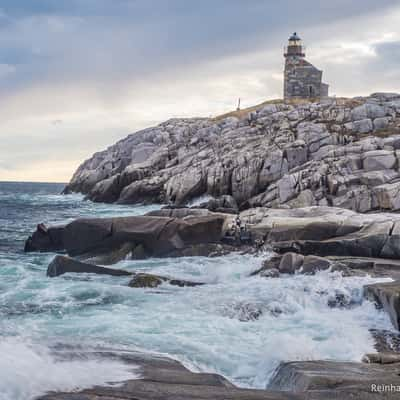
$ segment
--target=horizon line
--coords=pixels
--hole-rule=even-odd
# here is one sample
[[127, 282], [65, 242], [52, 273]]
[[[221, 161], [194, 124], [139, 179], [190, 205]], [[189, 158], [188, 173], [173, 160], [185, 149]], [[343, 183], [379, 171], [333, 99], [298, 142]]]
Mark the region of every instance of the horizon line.
[[22, 181], [14, 180], [0, 180], [0, 184], [5, 183], [26, 183], [49, 184], [61, 184], [65, 185], [69, 183], [68, 182], [50, 181], [26, 181], [20, 180]]

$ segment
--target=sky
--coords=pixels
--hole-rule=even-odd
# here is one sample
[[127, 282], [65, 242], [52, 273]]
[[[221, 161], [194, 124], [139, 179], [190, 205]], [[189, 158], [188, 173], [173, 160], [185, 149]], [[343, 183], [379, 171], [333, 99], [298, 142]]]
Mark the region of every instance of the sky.
[[324, 71], [324, 81], [330, 84], [330, 94], [351, 97], [381, 91], [400, 92], [400, 0], [201, 0], [0, 0], [0, 180], [59, 182], [67, 182], [81, 162], [134, 131], [154, 125], [173, 117], [211, 116], [234, 110], [240, 96], [243, 109], [269, 99], [282, 98], [283, 47], [292, 32], [297, 31], [306, 46], [307, 59]]

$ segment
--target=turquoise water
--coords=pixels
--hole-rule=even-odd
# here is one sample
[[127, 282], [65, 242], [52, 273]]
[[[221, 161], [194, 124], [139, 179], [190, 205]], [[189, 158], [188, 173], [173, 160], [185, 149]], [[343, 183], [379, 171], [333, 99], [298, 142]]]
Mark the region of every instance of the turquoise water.
[[[125, 206], [98, 204], [86, 201], [79, 195], [60, 196], [61, 184], [0, 184], [0, 355], [0, 400], [27, 400], [49, 390], [68, 390], [123, 380], [141, 373], [115, 361], [85, 360], [59, 360], [51, 351], [56, 346], [99, 346], [164, 354], [179, 360], [194, 371], [218, 372], [243, 387], [264, 387], [279, 362], [284, 360], [325, 359], [360, 360], [363, 354], [373, 350], [373, 341], [367, 329], [377, 327], [391, 329], [387, 315], [377, 311], [371, 303], [362, 301], [362, 285], [377, 281], [371, 278], [344, 278], [338, 273], [322, 272], [314, 276], [295, 276], [272, 279], [248, 276], [251, 271], [257, 269], [267, 254], [258, 257], [236, 254], [215, 258], [154, 259], [142, 261], [121, 261], [116, 267], [137, 271], [145, 271], [209, 283], [201, 287], [181, 288], [164, 285], [156, 289], [134, 289], [126, 286], [130, 278], [71, 274], [52, 279], [46, 277], [46, 269], [54, 254], [22, 253], [24, 240], [40, 221], [49, 224], [65, 223], [80, 216], [109, 216], [142, 214], [159, 206]], [[344, 294], [353, 304], [348, 308], [330, 308], [326, 302], [338, 293]]]

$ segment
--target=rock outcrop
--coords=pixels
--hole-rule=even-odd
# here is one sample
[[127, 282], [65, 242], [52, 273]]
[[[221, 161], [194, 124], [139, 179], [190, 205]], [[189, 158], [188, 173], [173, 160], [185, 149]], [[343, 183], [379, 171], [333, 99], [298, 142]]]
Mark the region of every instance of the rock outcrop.
[[266, 243], [272, 245], [275, 250], [282, 253], [294, 252], [306, 255], [331, 256], [349, 256], [400, 259], [400, 215], [393, 213], [362, 214], [340, 208], [319, 206], [294, 209], [280, 209], [256, 208], [243, 211], [240, 215], [243, 224], [247, 226], [253, 237], [262, 240]]
[[[63, 227], [56, 227], [59, 236], [57, 250], [64, 250], [71, 256], [79, 256], [85, 259], [94, 259], [98, 261], [103, 257], [107, 260], [116, 262], [127, 257], [135, 258], [151, 256], [166, 256], [183, 254], [187, 255], [198, 250], [199, 245], [202, 253], [215, 252], [222, 236], [225, 219], [224, 214], [208, 214], [201, 216], [188, 216], [184, 218], [173, 218], [153, 216], [139, 216], [112, 218], [102, 218], [80, 219], [74, 221]], [[52, 228], [42, 229], [36, 232], [26, 241], [25, 251], [55, 251], [51, 237]]]
[[79, 167], [64, 192], [81, 192], [94, 201], [129, 203], [160, 202], [181, 205], [200, 195], [207, 194], [217, 199], [209, 205], [216, 210], [222, 207], [232, 211], [256, 206], [277, 207], [301, 207], [315, 205], [329, 205], [364, 212], [375, 210], [400, 210], [399, 192], [400, 188], [399, 159], [400, 155], [400, 94], [376, 93], [368, 97], [351, 99], [330, 99], [319, 103], [287, 104], [280, 102], [260, 105], [247, 114], [243, 111], [226, 117], [195, 119], [173, 119], [154, 127], [132, 134], [86, 161]]

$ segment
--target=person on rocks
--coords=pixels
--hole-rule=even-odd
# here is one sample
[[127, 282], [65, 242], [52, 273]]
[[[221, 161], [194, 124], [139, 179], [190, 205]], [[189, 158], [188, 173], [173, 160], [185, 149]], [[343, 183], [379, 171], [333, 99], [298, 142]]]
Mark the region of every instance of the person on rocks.
[[239, 215], [238, 214], [235, 221], [236, 225], [236, 226], [238, 229], [239, 230], [240, 230], [242, 223]]

